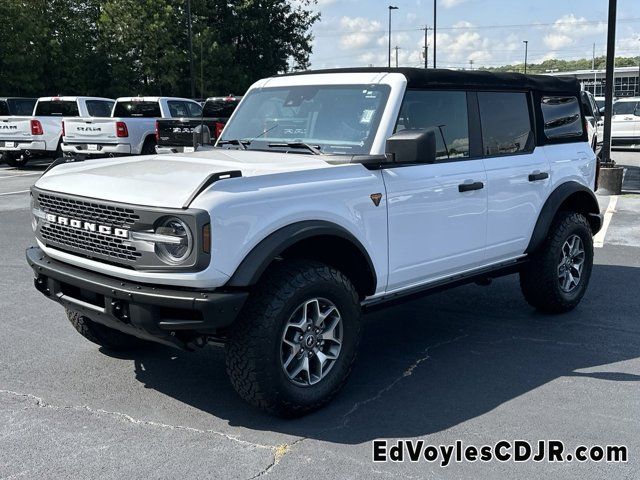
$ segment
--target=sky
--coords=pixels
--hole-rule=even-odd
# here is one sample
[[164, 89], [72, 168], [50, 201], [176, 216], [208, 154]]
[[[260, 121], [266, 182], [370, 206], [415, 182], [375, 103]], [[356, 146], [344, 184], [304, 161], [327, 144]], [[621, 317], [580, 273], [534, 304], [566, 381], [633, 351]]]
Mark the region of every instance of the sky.
[[[489, 67], [524, 62], [524, 40], [528, 40], [528, 61], [535, 64], [550, 58], [570, 59], [591, 58], [595, 42], [596, 56], [605, 55], [608, 0], [436, 0], [438, 9], [437, 62], [439, 68], [475, 68], [481, 66]], [[386, 66], [388, 51], [388, 4], [400, 8], [392, 11], [392, 47], [398, 46], [398, 66], [419, 67], [424, 65], [424, 26], [433, 26], [433, 0], [317, 0], [316, 8], [322, 16], [314, 27], [313, 53], [310, 58], [312, 69], [354, 66]], [[618, 0], [616, 56], [640, 56], [640, 0]], [[433, 65], [433, 31], [428, 31], [429, 67]], [[395, 50], [392, 50], [392, 65], [395, 65]]]

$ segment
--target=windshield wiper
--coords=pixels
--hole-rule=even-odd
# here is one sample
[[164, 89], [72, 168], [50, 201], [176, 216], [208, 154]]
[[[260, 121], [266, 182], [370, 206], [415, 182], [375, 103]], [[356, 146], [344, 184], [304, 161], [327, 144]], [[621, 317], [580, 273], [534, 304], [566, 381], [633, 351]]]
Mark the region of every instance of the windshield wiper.
[[240, 146], [243, 150], [247, 150], [247, 146], [251, 144], [251, 142], [247, 140], [235, 139], [230, 139], [228, 140], [221, 140], [217, 142], [217, 145], [221, 146], [222, 145], [233, 145]]
[[285, 147], [294, 148], [304, 148], [308, 150], [315, 155], [324, 155], [320, 150], [321, 147], [318, 145], [312, 145], [302, 142], [284, 142], [282, 143], [269, 143], [267, 147], [276, 148], [287, 148]]

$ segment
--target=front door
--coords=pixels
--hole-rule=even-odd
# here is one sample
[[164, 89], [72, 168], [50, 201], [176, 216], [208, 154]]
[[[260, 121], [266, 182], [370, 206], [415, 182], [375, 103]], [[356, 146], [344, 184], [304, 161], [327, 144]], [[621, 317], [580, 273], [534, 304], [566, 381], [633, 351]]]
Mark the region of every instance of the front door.
[[450, 91], [410, 90], [406, 92], [397, 128], [422, 129], [436, 127], [440, 132], [437, 142], [437, 163], [388, 168], [383, 171], [388, 203], [389, 267], [388, 291], [416, 285], [480, 266], [483, 261], [486, 235], [487, 203], [486, 176], [482, 159], [471, 159], [467, 96], [466, 92]]

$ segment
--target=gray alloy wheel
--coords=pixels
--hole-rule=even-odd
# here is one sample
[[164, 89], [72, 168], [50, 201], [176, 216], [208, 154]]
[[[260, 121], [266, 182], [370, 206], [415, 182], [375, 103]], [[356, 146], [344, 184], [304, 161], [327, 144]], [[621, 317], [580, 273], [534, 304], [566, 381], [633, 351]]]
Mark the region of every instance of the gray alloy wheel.
[[576, 289], [579, 285], [585, 260], [585, 250], [581, 238], [577, 235], [573, 233], [564, 243], [561, 250], [561, 258], [558, 267], [558, 279], [560, 283], [560, 287], [564, 292], [569, 293]]
[[284, 328], [281, 339], [281, 365], [289, 380], [299, 386], [310, 386], [318, 383], [329, 373], [339, 356], [342, 344], [343, 334], [342, 318], [336, 306], [329, 300], [322, 298], [312, 298], [299, 305], [289, 319]]

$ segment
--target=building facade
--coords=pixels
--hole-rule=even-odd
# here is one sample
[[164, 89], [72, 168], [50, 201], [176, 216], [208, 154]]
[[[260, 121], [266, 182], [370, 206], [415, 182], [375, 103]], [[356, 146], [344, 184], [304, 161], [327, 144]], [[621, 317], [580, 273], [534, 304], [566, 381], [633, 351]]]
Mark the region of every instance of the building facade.
[[[636, 96], [640, 96], [640, 84], [639, 80], [640, 67], [619, 67], [614, 70], [614, 97]], [[604, 96], [605, 80], [605, 70], [576, 70], [578, 71], [560, 72], [553, 72], [548, 74], [560, 77], [571, 77], [579, 80], [583, 89], [592, 93], [596, 96]]]

